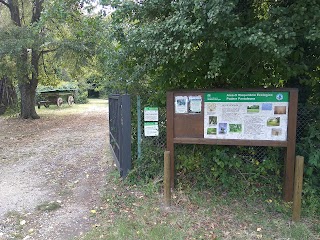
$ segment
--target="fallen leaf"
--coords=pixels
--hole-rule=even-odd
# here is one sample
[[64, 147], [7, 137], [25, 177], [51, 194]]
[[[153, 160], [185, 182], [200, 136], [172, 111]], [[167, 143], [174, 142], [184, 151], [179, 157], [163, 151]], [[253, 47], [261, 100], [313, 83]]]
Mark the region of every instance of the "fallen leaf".
[[26, 224], [26, 220], [21, 220], [20, 223], [20, 225], [25, 225]]

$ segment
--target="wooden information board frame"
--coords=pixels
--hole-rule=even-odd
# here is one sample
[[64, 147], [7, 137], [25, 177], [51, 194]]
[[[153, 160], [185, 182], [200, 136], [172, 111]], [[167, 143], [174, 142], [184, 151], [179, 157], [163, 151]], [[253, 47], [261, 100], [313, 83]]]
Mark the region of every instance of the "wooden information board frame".
[[[174, 155], [174, 144], [196, 144], [219, 145], [250, 146], [260, 146], [281, 147], [285, 148], [284, 166], [284, 174], [283, 197], [284, 201], [292, 201], [293, 195], [294, 170], [296, 141], [297, 112], [298, 100], [298, 90], [290, 88], [283, 88], [279, 89], [235, 89], [231, 90], [219, 89], [210, 90], [174, 91], [167, 92], [167, 150], [170, 151], [171, 174], [171, 187], [174, 188], [174, 174], [175, 170]], [[288, 92], [289, 96], [288, 103], [287, 141], [267, 140], [257, 140], [235, 139], [216, 139], [204, 138], [204, 104], [205, 94], [210, 93], [220, 93], [222, 92], [229, 93], [236, 92], [275, 92]], [[184, 113], [175, 113], [175, 98], [183, 96], [187, 96], [202, 97], [201, 112], [196, 114]]]

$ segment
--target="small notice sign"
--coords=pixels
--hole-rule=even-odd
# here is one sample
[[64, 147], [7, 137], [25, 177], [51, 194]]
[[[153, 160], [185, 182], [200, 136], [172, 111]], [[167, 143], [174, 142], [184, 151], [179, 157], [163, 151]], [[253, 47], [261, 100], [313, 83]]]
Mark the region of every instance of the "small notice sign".
[[151, 121], [155, 122], [158, 121], [159, 115], [158, 107], [145, 107], [144, 110], [144, 121]]
[[175, 113], [188, 113], [188, 97], [186, 96], [176, 96], [175, 99]]
[[144, 125], [144, 135], [147, 136], [159, 136], [159, 133], [158, 122], [145, 122]]

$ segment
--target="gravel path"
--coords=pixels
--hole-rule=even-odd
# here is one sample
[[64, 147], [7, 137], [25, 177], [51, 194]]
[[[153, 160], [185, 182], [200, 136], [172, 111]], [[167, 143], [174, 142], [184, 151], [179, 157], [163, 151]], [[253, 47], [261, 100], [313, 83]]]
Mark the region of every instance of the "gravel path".
[[55, 110], [59, 114], [42, 115], [40, 120], [0, 119], [0, 240], [8, 239], [61, 240], [72, 239], [86, 232], [96, 224], [97, 220], [95, 213], [99, 207], [102, 192], [105, 182], [105, 176], [111, 167], [111, 159], [107, 144], [108, 135], [107, 108], [107, 102], [102, 100], [96, 100], [84, 105], [77, 105], [67, 114], [63, 114], [64, 110]]

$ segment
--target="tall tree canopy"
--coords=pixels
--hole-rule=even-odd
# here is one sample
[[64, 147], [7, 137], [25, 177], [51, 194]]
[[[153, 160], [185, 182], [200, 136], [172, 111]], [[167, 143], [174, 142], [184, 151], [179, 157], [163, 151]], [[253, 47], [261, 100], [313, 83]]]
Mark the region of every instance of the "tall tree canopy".
[[141, 81], [147, 75], [152, 78], [153, 89], [185, 88], [240, 87], [297, 86], [302, 84], [319, 85], [319, 78], [320, 2], [316, 0], [285, 0], [281, 1], [235, 0], [222, 1], [218, 0], [209, 1], [201, 0], [160, 0], [128, 1], [108, 0], [104, 4], [110, 4], [115, 10], [112, 16], [114, 34], [118, 46], [115, 51], [117, 58], [110, 59], [121, 71], [118, 75], [114, 75], [115, 80], [122, 75], [130, 80]]
[[[0, 75], [10, 76], [17, 80], [21, 97], [21, 117], [26, 118], [39, 118], [34, 107], [35, 96], [40, 74], [45, 75], [51, 71], [56, 71], [57, 64], [62, 62], [57, 60], [62, 56], [65, 57], [77, 67], [79, 62], [83, 63], [86, 58], [94, 51], [94, 40], [90, 31], [95, 30], [94, 21], [89, 17], [84, 17], [82, 9], [84, 3], [91, 1], [70, 0], [66, 1], [56, 0], [52, 1], [44, 0], [29, 0], [25, 1], [11, 0], [0, 0], [0, 29]], [[50, 57], [45, 58], [45, 55]]]

